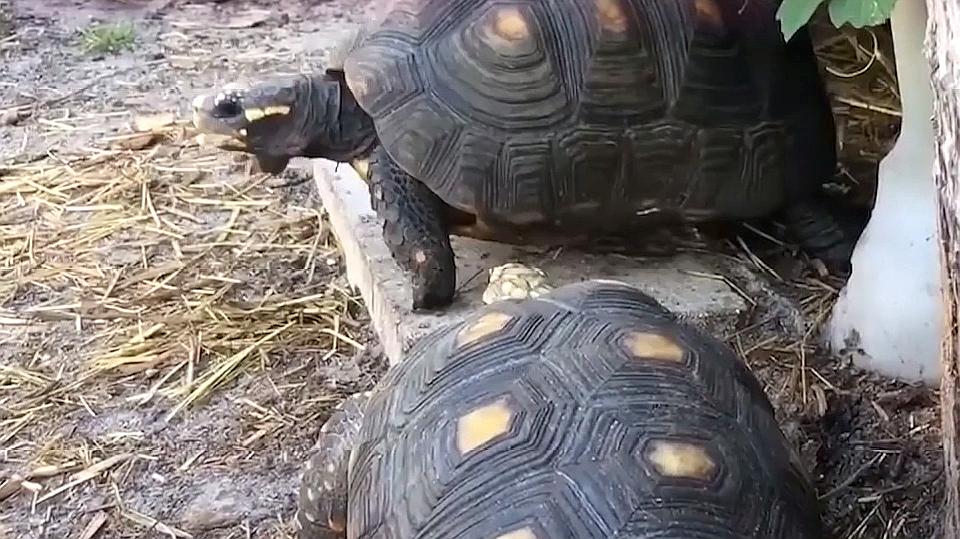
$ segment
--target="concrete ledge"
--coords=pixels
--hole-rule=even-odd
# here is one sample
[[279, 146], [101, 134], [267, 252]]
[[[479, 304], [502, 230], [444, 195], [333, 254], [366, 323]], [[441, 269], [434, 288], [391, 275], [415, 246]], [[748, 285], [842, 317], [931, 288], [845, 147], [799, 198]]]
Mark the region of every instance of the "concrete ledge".
[[347, 277], [351, 285], [359, 289], [390, 364], [397, 362], [416, 339], [437, 326], [460, 318], [471, 309], [482, 304], [481, 295], [487, 284], [487, 269], [515, 260], [543, 268], [554, 286], [591, 278], [611, 278], [634, 284], [647, 292], [679, 315], [715, 333], [730, 329], [747, 306], [745, 301], [723, 281], [702, 275], [717, 273], [721, 261], [710, 257], [685, 255], [653, 261], [636, 259], [619, 255], [595, 255], [578, 252], [565, 252], [555, 258], [552, 253], [454, 236], [452, 243], [457, 257], [459, 294], [453, 305], [439, 312], [412, 313], [409, 281], [392, 258], [382, 238], [382, 223], [371, 208], [367, 186], [349, 165], [318, 159], [313, 162], [315, 177], [321, 198], [344, 254]]

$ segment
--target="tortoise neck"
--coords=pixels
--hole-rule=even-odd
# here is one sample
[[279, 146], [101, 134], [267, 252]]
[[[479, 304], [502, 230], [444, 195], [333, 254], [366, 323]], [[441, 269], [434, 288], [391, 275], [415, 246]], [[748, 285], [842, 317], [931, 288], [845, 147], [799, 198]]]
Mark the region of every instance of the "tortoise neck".
[[362, 109], [348, 88], [341, 74], [334, 72], [328, 72], [313, 78], [311, 102], [315, 105], [315, 125], [319, 127], [318, 134], [307, 147], [307, 155], [317, 156], [339, 162], [348, 162], [368, 155], [376, 145], [376, 132], [372, 118]]

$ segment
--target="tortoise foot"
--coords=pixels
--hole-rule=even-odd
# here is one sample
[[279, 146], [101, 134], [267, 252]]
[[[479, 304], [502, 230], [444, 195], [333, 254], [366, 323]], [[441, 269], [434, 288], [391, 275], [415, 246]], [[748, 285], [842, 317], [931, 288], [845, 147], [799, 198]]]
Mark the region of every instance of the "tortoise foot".
[[323, 426], [312, 454], [305, 466], [294, 523], [298, 539], [344, 539], [346, 535], [349, 454], [354, 450], [364, 417], [364, 409], [370, 397], [370, 392], [355, 393], [342, 401]]
[[790, 206], [784, 210], [783, 215], [788, 231], [798, 242], [803, 250], [811, 257], [822, 261], [829, 271], [836, 274], [848, 274], [851, 268], [851, 258], [855, 243], [840, 226], [830, 210], [814, 201], [804, 201]]

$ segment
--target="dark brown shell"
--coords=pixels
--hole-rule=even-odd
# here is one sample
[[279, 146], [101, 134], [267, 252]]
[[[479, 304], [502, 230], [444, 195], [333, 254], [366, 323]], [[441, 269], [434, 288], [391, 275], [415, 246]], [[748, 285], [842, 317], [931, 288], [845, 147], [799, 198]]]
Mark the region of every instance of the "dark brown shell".
[[678, 323], [668, 311], [635, 288], [611, 282], [590, 281], [561, 287], [536, 300], [494, 303], [469, 314], [465, 320], [431, 333], [413, 347], [402, 362], [390, 368], [368, 403], [355, 446], [348, 498], [347, 537], [569, 539], [600, 538], [820, 539], [824, 537], [817, 499], [806, 474], [781, 431], [762, 387], [731, 349], [690, 326]]
[[447, 203], [493, 222], [528, 223], [607, 219], [619, 223], [625, 215], [667, 213], [698, 221], [718, 216], [745, 217], [767, 214], [784, 200], [785, 184], [800, 182], [785, 170], [788, 152], [783, 110], [777, 110], [775, 88], [782, 75], [784, 48], [774, 17], [776, 5], [772, 0], [541, 0], [504, 2], [488, 0], [381, 0], [377, 17], [344, 61], [345, 78], [361, 106], [372, 116], [385, 149], [403, 169], [426, 184]]

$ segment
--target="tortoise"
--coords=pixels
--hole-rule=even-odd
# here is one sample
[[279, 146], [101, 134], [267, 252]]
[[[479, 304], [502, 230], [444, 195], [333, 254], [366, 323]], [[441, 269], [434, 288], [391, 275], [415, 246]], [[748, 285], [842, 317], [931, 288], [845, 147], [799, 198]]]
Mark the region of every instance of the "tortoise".
[[460, 322], [448, 323], [417, 341], [371, 390], [345, 398], [324, 423], [312, 454], [305, 463], [294, 522], [299, 539], [366, 538], [501, 538], [820, 539], [825, 536], [819, 503], [807, 473], [779, 427], [772, 407], [757, 379], [729, 347], [676, 316], [639, 288], [611, 280], [593, 279], [557, 287], [537, 296], [501, 299], [475, 309]]
[[836, 168], [836, 126], [807, 29], [785, 42], [775, 17], [780, 0], [512, 0], [377, 0], [378, 14], [334, 51], [326, 68], [317, 73], [272, 76], [248, 84], [232, 83], [193, 100], [196, 129], [217, 139], [214, 146], [253, 154], [263, 171], [281, 173], [291, 157], [323, 158], [355, 165], [369, 185], [373, 207], [383, 221], [383, 238], [397, 264], [411, 275], [414, 310], [447, 307], [455, 297], [456, 265], [450, 234], [518, 244], [637, 230], [661, 224], [694, 224], [778, 216], [807, 253], [840, 272], [847, 270], [853, 243], [819, 199]]

